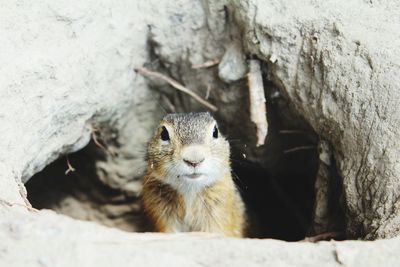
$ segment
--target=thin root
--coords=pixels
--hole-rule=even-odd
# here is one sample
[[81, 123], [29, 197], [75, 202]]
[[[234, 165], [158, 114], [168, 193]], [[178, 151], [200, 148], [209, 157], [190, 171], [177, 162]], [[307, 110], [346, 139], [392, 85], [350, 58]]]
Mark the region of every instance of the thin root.
[[91, 136], [94, 143], [100, 148], [111, 154], [111, 156], [115, 156], [116, 155], [115, 152], [114, 152], [106, 147], [102, 144], [101, 143], [98, 139], [96, 132], [100, 132], [101, 131], [97, 128], [92, 126], [91, 129]]
[[219, 109], [218, 108], [207, 101], [203, 99], [198, 95], [175, 80], [161, 73], [149, 70], [143, 67], [138, 67], [140, 68], [135, 68], [135, 71], [142, 75], [146, 76], [153, 77], [163, 80], [170, 84], [174, 88], [187, 94], [196, 100], [196, 101], [205, 106], [211, 110], [215, 112]]
[[69, 160], [68, 155], [66, 156], [66, 160], [68, 168], [65, 172], [65, 175], [67, 175], [71, 172], [74, 172], [76, 170], [71, 164]]
[[219, 64], [220, 61], [216, 59], [214, 60], [210, 60], [200, 64], [196, 64], [192, 65], [192, 69], [200, 69], [212, 67], [218, 64]]
[[101, 144], [97, 138], [96, 133], [96, 132], [100, 132], [98, 131], [100, 130], [94, 127], [92, 127], [92, 131], [91, 136], [94, 143], [99, 147], [107, 151], [107, 149]]

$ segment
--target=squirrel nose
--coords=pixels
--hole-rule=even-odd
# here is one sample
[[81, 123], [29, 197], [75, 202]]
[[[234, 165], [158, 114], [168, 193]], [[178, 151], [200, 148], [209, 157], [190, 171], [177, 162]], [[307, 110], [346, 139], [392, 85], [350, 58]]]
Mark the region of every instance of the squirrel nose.
[[204, 161], [205, 161], [206, 156], [206, 152], [204, 147], [200, 145], [191, 145], [183, 147], [181, 154], [183, 162], [189, 166], [193, 167], [197, 167], [199, 165]]
[[200, 159], [195, 159], [197, 160], [189, 159], [183, 159], [183, 160], [186, 164], [190, 166], [195, 167], [197, 166], [205, 160], [204, 158]]

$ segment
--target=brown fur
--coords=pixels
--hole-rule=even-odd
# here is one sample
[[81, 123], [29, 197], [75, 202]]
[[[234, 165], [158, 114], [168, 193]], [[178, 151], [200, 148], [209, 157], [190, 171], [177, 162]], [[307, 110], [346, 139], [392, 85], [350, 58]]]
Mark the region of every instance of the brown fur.
[[[174, 129], [175, 133], [171, 133], [171, 145], [167, 147], [159, 146], [160, 128], [156, 131], [155, 135], [149, 145], [148, 166], [144, 180], [142, 197], [145, 211], [153, 225], [154, 231], [165, 232], [197, 231], [221, 233], [227, 236], [243, 237], [246, 223], [244, 205], [232, 179], [230, 171], [229, 150], [229, 143], [221, 136], [221, 140], [208, 141], [200, 136], [208, 134], [207, 129], [216, 123], [208, 113], [193, 113], [189, 114], [177, 114], [178, 119], [169, 115], [161, 122], [161, 126], [168, 125], [170, 130]], [[181, 192], [170, 185], [165, 181], [166, 169], [166, 162], [180, 160], [179, 155], [180, 151], [184, 145], [189, 145], [193, 142], [200, 143], [204, 146], [214, 145], [210, 149], [210, 154], [221, 162], [221, 176], [212, 183], [196, 191]]]

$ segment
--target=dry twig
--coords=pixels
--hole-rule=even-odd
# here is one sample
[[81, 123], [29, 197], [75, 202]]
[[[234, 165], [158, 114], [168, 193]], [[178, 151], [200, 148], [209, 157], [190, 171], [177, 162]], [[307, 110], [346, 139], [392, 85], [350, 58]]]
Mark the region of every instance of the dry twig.
[[200, 64], [196, 64], [192, 65], [192, 69], [197, 69], [208, 68], [216, 65], [219, 64], [220, 61], [216, 59], [212, 60], [210, 60]]
[[201, 104], [205, 106], [214, 112], [218, 110], [218, 108], [207, 101], [203, 99], [198, 95], [189, 89], [185, 87], [173, 79], [161, 73], [149, 70], [143, 67], [140, 67], [135, 69], [135, 71], [142, 75], [147, 76], [158, 78], [165, 81], [178, 90], [183, 92], [187, 94], [193, 98]]
[[315, 146], [298, 146], [300, 147], [291, 148], [293, 149], [288, 149], [283, 151], [284, 154], [290, 153], [302, 150], [307, 150], [314, 149], [317, 147]]
[[250, 111], [251, 121], [256, 124], [257, 132], [257, 146], [263, 145], [265, 141], [266, 136], [268, 132], [268, 126], [265, 101], [266, 103], [260, 64], [258, 60], [250, 60], [249, 70], [248, 77], [248, 82], [250, 101]]

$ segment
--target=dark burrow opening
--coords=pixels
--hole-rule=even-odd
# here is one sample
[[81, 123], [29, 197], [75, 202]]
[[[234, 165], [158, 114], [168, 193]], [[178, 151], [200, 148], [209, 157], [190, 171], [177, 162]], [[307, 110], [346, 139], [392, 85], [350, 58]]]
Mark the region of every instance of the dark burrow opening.
[[[232, 152], [232, 164], [237, 184], [245, 201], [251, 220], [250, 235], [254, 237], [283, 239], [289, 241], [303, 240], [309, 232], [312, 221], [315, 196], [314, 188], [316, 175], [318, 168], [318, 137], [309, 125], [292, 111], [288, 103], [282, 98], [276, 96], [280, 93], [273, 84], [265, 80], [269, 128], [265, 145], [259, 148], [251, 149], [254, 153], [250, 157], [246, 155], [250, 143], [256, 142], [248, 139], [246, 143], [238, 142], [231, 142]], [[241, 136], [234, 136], [234, 140], [241, 140]]]
[[[309, 232], [313, 217], [313, 210], [315, 203], [315, 179], [318, 167], [318, 137], [304, 120], [294, 115], [289, 106], [282, 98], [276, 96], [276, 90], [270, 83], [267, 92], [267, 100], [269, 131], [265, 145], [254, 149], [254, 142], [247, 136], [249, 131], [235, 130], [223, 117], [219, 118], [221, 130], [227, 135], [231, 143], [233, 176], [245, 202], [250, 216], [250, 233], [252, 237], [281, 239], [291, 241], [302, 240]], [[142, 213], [139, 196], [135, 193], [114, 189], [100, 181], [96, 173], [95, 162], [104, 155], [104, 151], [92, 142], [87, 147], [75, 153], [61, 157], [31, 178], [26, 184], [29, 200], [34, 207], [40, 209], [51, 209], [77, 219], [94, 221], [112, 227], [128, 231], [146, 231], [146, 220]], [[65, 174], [68, 167], [68, 161], [75, 170]], [[241, 116], [248, 116], [245, 111]]]
[[108, 226], [134, 232], [146, 230], [138, 195], [134, 193], [112, 188], [101, 181], [97, 176], [95, 163], [103, 154], [102, 148], [100, 148], [92, 141], [88, 146], [78, 152], [63, 156], [32, 177], [25, 185], [28, 193], [28, 199], [34, 208], [41, 209], [52, 209], [59, 213], [64, 214], [76, 219], [92, 221]]

